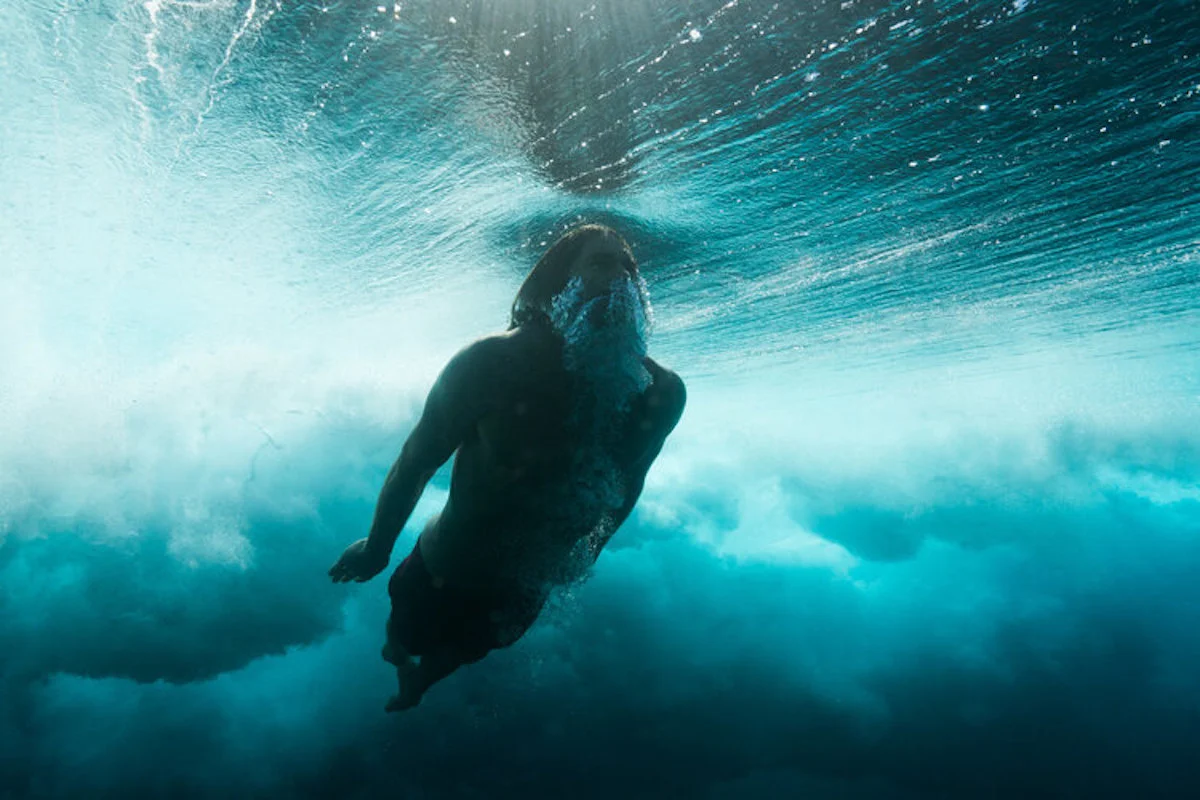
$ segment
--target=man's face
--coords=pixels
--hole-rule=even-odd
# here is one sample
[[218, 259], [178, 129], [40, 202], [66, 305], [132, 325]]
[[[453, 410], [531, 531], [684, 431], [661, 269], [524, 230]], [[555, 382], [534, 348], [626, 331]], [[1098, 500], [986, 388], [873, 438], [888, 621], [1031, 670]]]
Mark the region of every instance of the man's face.
[[590, 385], [589, 401], [609, 408], [622, 409], [632, 396], [646, 388], [650, 377], [643, 365], [649, 322], [644, 292], [628, 249], [618, 237], [604, 237], [587, 242], [571, 266], [566, 286], [553, 300], [550, 315], [551, 322], [564, 339], [564, 363], [567, 369], [584, 377]]
[[584, 245], [571, 265], [566, 286], [554, 299], [550, 313], [552, 324], [564, 336], [573, 350], [583, 347], [600, 351], [644, 353], [648, 326], [647, 311], [644, 305], [644, 288], [637, 277], [635, 263], [627, 247], [618, 236], [596, 237]]
[[627, 249], [620, 240], [610, 236], [596, 239], [586, 244], [573, 264], [569, 274], [571, 279], [578, 278], [582, 283], [582, 293], [579, 299], [586, 302], [613, 291], [614, 285], [621, 281], [634, 281], [634, 262]]

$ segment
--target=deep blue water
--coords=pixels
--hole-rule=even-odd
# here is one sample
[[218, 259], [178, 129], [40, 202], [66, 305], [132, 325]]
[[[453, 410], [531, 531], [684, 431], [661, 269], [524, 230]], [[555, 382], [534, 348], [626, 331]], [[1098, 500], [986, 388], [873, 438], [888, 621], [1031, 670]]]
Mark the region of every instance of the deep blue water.
[[[0, 797], [882, 797], [1200, 797], [1200, 107], [1200, 2], [613, 0], [296, 3], [249, 0], [8, 0], [0, 4]], [[474, 337], [500, 329], [522, 275], [557, 233], [581, 219], [616, 225], [634, 245], [656, 309], [651, 352], [688, 381], [689, 409], [650, 475], [641, 503], [585, 583], [562, 594], [521, 643], [455, 675], [405, 716], [382, 714], [394, 677], [378, 655], [387, 603], [383, 578], [347, 589], [324, 576], [344, 546], [365, 533], [381, 481], [445, 358]], [[436, 477], [397, 551], [445, 497], [446, 472]]]

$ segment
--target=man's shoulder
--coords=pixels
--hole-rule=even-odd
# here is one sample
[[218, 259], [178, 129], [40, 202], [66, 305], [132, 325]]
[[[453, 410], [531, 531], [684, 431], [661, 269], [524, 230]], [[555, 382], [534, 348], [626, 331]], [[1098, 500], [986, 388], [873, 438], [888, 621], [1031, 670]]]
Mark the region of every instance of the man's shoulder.
[[499, 364], [514, 357], [519, 347], [509, 331], [485, 336], [475, 340], [460, 349], [451, 359], [448, 366], [458, 370], [474, 372], [482, 370], [489, 371]]
[[681, 414], [686, 403], [686, 387], [681, 377], [675, 372], [647, 356], [642, 360], [651, 377], [651, 385], [647, 390], [648, 398], [652, 404], [658, 407], [664, 415], [673, 419], [672, 426]]
[[683, 398], [686, 393], [686, 388], [682, 379], [677, 373], [648, 356], [643, 358], [643, 363], [652, 378], [652, 386], [659, 391]]
[[436, 389], [455, 395], [477, 391], [480, 385], [490, 381], [491, 377], [501, 371], [497, 366], [501, 353], [501, 345], [494, 341], [495, 337], [489, 336], [474, 341], [461, 348], [450, 358], [443, 368], [436, 383]]
[[450, 382], [465, 388], [471, 386], [480, 388], [486, 386], [489, 392], [499, 392], [510, 386], [515, 387], [527, 383], [539, 374], [538, 366], [544, 359], [537, 341], [515, 330], [485, 336], [475, 340], [458, 351], [446, 366], [444, 374], [450, 376]]

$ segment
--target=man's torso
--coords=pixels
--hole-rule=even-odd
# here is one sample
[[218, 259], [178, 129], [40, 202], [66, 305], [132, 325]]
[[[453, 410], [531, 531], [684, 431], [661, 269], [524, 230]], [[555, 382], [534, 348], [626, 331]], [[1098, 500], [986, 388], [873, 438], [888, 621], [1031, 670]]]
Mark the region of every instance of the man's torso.
[[641, 363], [650, 385], [620, 406], [596, 400], [586, 381], [564, 369], [560, 343], [543, 332], [518, 330], [504, 336], [502, 372], [493, 383], [496, 395], [487, 399], [488, 411], [477, 423], [455, 455], [450, 496], [445, 508], [421, 536], [422, 555], [434, 578], [465, 586], [524, 584], [541, 586], [567, 580], [589, 565], [585, 538], [609, 535], [620, 508], [639, 493], [647, 466], [639, 457], [654, 434], [653, 410], [663, 369], [648, 358]]

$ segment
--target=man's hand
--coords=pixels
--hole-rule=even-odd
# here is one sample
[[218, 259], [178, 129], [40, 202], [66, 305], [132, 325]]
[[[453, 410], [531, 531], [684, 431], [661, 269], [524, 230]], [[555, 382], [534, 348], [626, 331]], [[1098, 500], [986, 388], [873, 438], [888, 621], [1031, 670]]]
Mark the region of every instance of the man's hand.
[[335, 565], [328, 571], [334, 583], [342, 583], [351, 581], [364, 582], [376, 576], [386, 568], [388, 560], [387, 555], [381, 555], [373, 549], [368, 547], [368, 539], [364, 538], [357, 541], [348, 546]]

